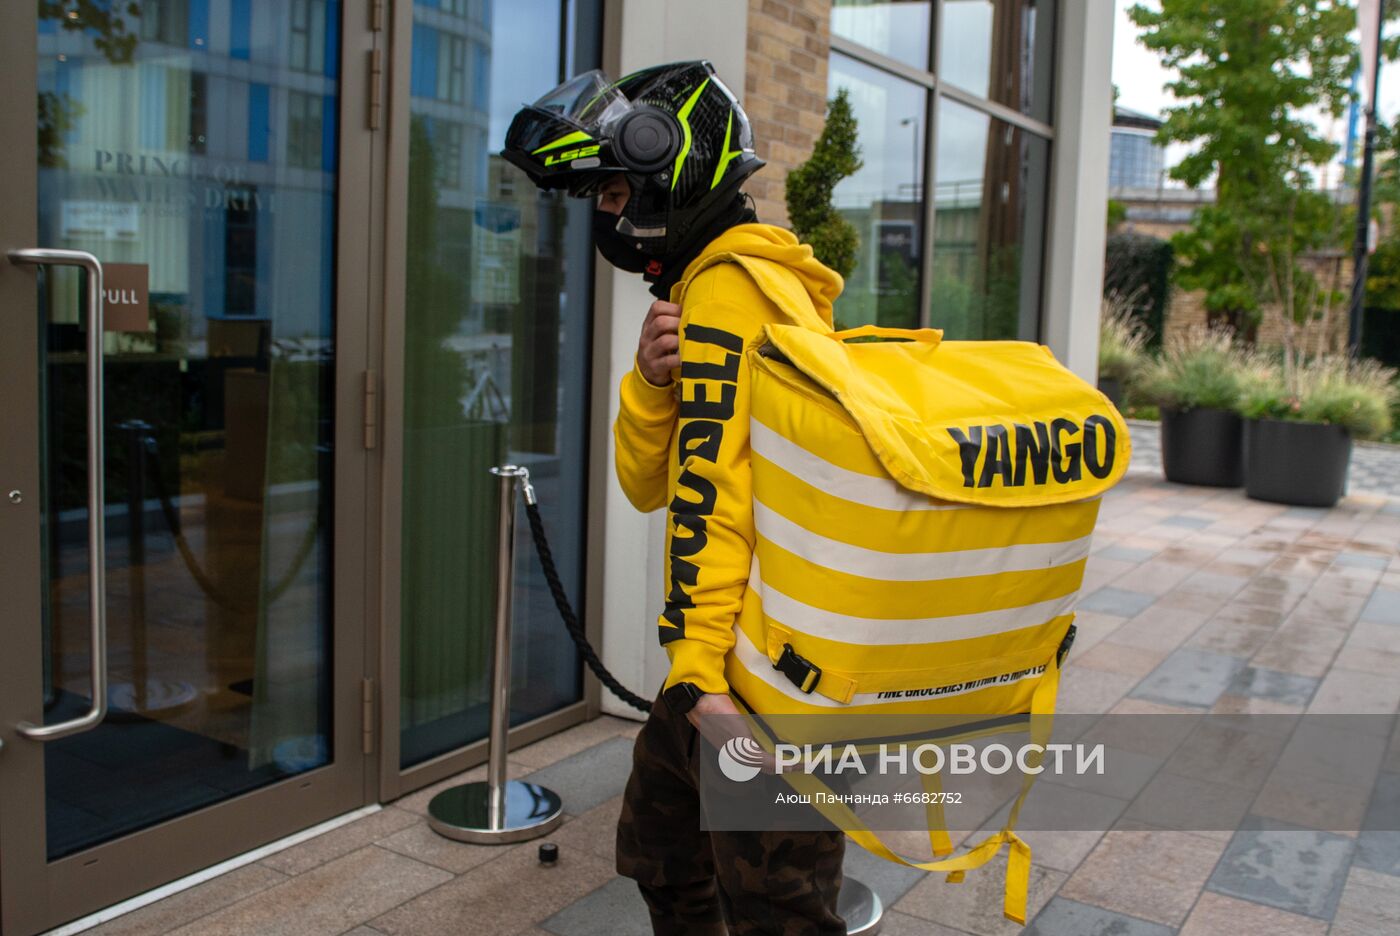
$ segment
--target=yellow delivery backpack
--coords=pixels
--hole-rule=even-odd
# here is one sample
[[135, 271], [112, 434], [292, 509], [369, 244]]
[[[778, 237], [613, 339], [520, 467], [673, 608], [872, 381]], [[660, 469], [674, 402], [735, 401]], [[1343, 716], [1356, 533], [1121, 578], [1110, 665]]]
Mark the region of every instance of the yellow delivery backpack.
[[[837, 333], [770, 323], [745, 351], [751, 382], [750, 428], [755, 551], [725, 675], [740, 706], [757, 716], [848, 713], [920, 716], [1031, 716], [1032, 742], [1047, 741], [1060, 667], [1073, 635], [1073, 614], [1102, 494], [1123, 477], [1131, 454], [1127, 426], [1106, 397], [1061, 365], [1042, 345], [1011, 341], [941, 341], [941, 332], [865, 326]], [[892, 852], [843, 805], [830, 806], [826, 814], [860, 845], [888, 859], [948, 874], [954, 882], [1010, 845], [1005, 915], [1024, 924], [1031, 850], [1014, 832], [1020, 797], [1005, 828], [963, 854], [933, 862], [908, 861]], [[952, 850], [945, 833], [929, 826], [936, 855]], [[793, 785], [821, 789], [815, 776], [785, 774]]]

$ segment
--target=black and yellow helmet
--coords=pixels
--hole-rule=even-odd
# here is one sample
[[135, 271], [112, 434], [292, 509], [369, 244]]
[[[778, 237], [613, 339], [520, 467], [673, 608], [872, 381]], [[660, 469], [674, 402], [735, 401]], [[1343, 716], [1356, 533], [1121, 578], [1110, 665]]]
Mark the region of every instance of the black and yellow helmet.
[[533, 183], [544, 189], [563, 189], [575, 197], [594, 196], [602, 182], [619, 173], [626, 174], [632, 195], [616, 227], [644, 256], [669, 258], [684, 250], [692, 236], [735, 201], [740, 184], [765, 163], [755, 155], [751, 125], [740, 104], [707, 60], [653, 66], [612, 82], [598, 69], [578, 76], [523, 108], [515, 117], [507, 133], [504, 157], [527, 173]]

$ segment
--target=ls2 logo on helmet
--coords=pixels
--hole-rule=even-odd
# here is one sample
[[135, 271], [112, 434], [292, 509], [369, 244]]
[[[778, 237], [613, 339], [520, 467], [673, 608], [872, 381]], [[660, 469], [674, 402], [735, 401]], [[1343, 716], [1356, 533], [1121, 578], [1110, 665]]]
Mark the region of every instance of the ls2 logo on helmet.
[[732, 738], [725, 742], [718, 754], [718, 762], [721, 772], [731, 781], [744, 782], [752, 779], [760, 773], [764, 755], [762, 747], [751, 737], [742, 736]]
[[601, 145], [591, 145], [564, 151], [560, 153], [547, 155], [545, 161], [545, 166], [551, 166], [598, 154], [601, 149]]

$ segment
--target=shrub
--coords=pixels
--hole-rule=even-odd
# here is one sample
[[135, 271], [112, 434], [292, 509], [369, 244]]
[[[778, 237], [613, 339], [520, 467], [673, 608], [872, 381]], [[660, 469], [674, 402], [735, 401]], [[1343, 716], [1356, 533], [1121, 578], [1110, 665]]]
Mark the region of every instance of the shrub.
[[1154, 349], [1160, 346], [1174, 263], [1174, 250], [1170, 242], [1139, 233], [1127, 232], [1108, 235], [1106, 244], [1104, 296], [1128, 296], [1134, 314], [1146, 329], [1147, 347]]
[[1239, 402], [1243, 375], [1251, 365], [1248, 357], [1236, 343], [1232, 331], [1224, 328], [1206, 328], [1198, 326], [1168, 341], [1160, 356], [1144, 365], [1136, 382], [1138, 395], [1164, 409], [1187, 410], [1196, 408], [1235, 409]]
[[1295, 390], [1290, 392], [1281, 367], [1274, 367], [1268, 374], [1246, 382], [1242, 390], [1241, 412], [1247, 417], [1323, 423], [1342, 426], [1356, 439], [1379, 439], [1390, 433], [1394, 425], [1392, 411], [1400, 400], [1395, 370], [1370, 359], [1350, 360], [1341, 356], [1325, 356], [1311, 359], [1298, 366], [1293, 381]]
[[1106, 297], [1101, 304], [1099, 355], [1099, 376], [1104, 379], [1114, 379], [1129, 383], [1135, 376], [1142, 362], [1147, 339], [1146, 329], [1133, 315], [1132, 306], [1119, 297]]
[[861, 169], [860, 148], [857, 142], [857, 123], [852, 111], [847, 90], [841, 88], [828, 104], [826, 122], [809, 159], [790, 172], [785, 182], [785, 198], [792, 229], [801, 241], [810, 244], [817, 259], [844, 277], [849, 277], [856, 267], [859, 236], [854, 226], [837, 212], [832, 203], [832, 192], [837, 183]]

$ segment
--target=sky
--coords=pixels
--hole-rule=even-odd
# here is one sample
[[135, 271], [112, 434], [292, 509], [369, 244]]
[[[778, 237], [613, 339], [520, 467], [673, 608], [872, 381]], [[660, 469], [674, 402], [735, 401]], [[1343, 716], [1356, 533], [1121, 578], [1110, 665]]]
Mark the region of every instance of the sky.
[[[1113, 49], [1112, 78], [1119, 90], [1118, 105], [1157, 116], [1177, 102], [1163, 86], [1174, 78], [1161, 64], [1157, 56], [1136, 41], [1138, 29], [1129, 19], [1126, 11], [1136, 0], [1115, 0], [1116, 8]], [[1400, 61], [1381, 65], [1380, 116], [1386, 120], [1394, 120], [1400, 109]], [[1334, 123], [1330, 115], [1320, 114], [1312, 115], [1313, 122], [1344, 149], [1347, 128], [1346, 113]], [[1167, 150], [1167, 165], [1172, 165], [1190, 151], [1190, 147], [1174, 144]], [[1340, 152], [1336, 166], [1327, 170], [1331, 185], [1335, 185], [1340, 173]], [[1359, 135], [1364, 125], [1358, 125]]]

